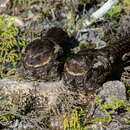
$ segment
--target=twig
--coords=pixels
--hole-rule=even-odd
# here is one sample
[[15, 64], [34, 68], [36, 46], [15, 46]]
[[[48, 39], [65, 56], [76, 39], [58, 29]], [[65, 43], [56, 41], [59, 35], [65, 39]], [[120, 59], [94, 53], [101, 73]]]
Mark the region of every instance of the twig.
[[108, 0], [104, 5], [90, 16], [90, 20], [86, 19], [84, 20], [82, 24], [83, 24], [83, 28], [86, 27], [88, 27], [89, 26], [95, 22], [96, 22], [96, 20], [102, 17], [111, 9], [120, 1], [118, 0]]

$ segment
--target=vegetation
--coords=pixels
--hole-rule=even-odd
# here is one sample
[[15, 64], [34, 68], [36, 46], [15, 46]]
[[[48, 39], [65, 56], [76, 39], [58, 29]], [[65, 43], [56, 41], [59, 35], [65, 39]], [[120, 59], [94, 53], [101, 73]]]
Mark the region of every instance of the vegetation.
[[6, 114], [0, 115], [0, 122], [7, 122], [7, 121], [15, 119], [15, 116], [12, 114], [4, 113]]
[[123, 9], [119, 6], [116, 6], [108, 12], [109, 16], [111, 17], [119, 15], [122, 10]]
[[[65, 114], [64, 116], [64, 129], [66, 130], [70, 129], [68, 130], [87, 130], [88, 128], [92, 128], [92, 126], [90, 125], [82, 125], [85, 124], [91, 124], [95, 122], [101, 122], [108, 123], [108, 124], [113, 121], [114, 121], [114, 120], [111, 115], [113, 113], [117, 110], [121, 108], [122, 109], [124, 109], [128, 111], [129, 113], [130, 111], [130, 106], [129, 106], [123, 101], [119, 99], [109, 99], [115, 102], [114, 103], [105, 105], [100, 102], [100, 98], [98, 95], [97, 100], [97, 104], [99, 105], [100, 109], [104, 111], [108, 117], [108, 119], [102, 119], [98, 118], [88, 121], [84, 123], [83, 124], [83, 120], [82, 117], [86, 115], [87, 118], [87, 113], [89, 112], [85, 112], [87, 111], [82, 109], [83, 108], [75, 108], [72, 112], [71, 116], [68, 119]], [[130, 122], [130, 120], [126, 120], [126, 122]]]
[[[0, 70], [0, 75], [1, 77], [5, 76], [5, 65], [9, 64], [16, 65], [17, 61], [21, 60], [20, 59], [20, 56], [18, 54], [18, 48], [19, 46], [24, 47], [25, 45], [26, 44], [22, 41], [21, 43], [21, 41], [17, 41], [18, 29], [15, 24], [15, 21], [11, 19], [13, 17], [9, 17], [8, 21], [7, 19], [6, 21], [2, 15], [0, 15], [0, 65], [1, 63]], [[8, 74], [13, 71], [11, 69]], [[20, 37], [21, 40], [24, 38]]]
[[80, 128], [80, 130], [84, 129], [82, 119], [83, 116], [87, 115], [87, 111], [83, 110], [83, 109], [79, 107], [74, 109], [73, 109], [72, 113], [69, 119], [65, 117], [67, 116], [65, 114], [64, 117], [64, 129], [67, 130], [67, 129], [72, 130], [79, 130]]
[[88, 3], [88, 0], [80, 0], [80, 4], [83, 5]]
[[123, 9], [126, 13], [129, 9], [130, 11], [130, 0], [123, 0], [122, 3], [122, 5], [115, 6], [115, 7], [108, 12], [108, 14], [111, 18], [115, 16], [118, 16], [121, 12]]
[[34, 1], [44, 2], [46, 0], [13, 0], [13, 4], [14, 6], [18, 5], [22, 5], [27, 2], [36, 2]]
[[124, 7], [125, 11], [130, 11], [130, 0], [123, 0]]

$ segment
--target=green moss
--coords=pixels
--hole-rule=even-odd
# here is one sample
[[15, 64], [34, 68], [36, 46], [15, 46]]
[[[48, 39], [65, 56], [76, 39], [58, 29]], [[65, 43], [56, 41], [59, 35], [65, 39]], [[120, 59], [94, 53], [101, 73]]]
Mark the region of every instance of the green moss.
[[2, 103], [1, 101], [1, 106], [0, 111], [4, 111], [0, 113], [3, 113], [1, 114], [0, 115], [0, 123], [5, 122], [11, 121], [11, 120], [15, 119], [15, 115], [10, 112], [12, 109], [13, 111], [13, 107], [7, 102], [9, 101], [3, 101]]
[[13, 0], [13, 4], [14, 6], [21, 5], [25, 4], [26, 2], [30, 2], [30, 3], [38, 1], [40, 2], [44, 2], [46, 0]]
[[[91, 125], [88, 125], [84, 126], [83, 123], [84, 125], [82, 118], [86, 116], [87, 118], [87, 113], [89, 112], [85, 112], [87, 111], [82, 109], [82, 108], [75, 108], [72, 113], [70, 117], [68, 119], [66, 115], [64, 115], [64, 129], [66, 130], [70, 129], [68, 130], [88, 130], [86, 129], [90, 128], [92, 129]], [[110, 99], [115, 102], [114, 103], [105, 105], [100, 102], [100, 98], [98, 95], [97, 100], [97, 104], [99, 105], [100, 109], [104, 111], [108, 117], [108, 119], [102, 119], [98, 118], [91, 120], [90, 121], [86, 120], [88, 122], [85, 122], [85, 124], [89, 124], [99, 122], [109, 123], [108, 124], [114, 120], [111, 116], [111, 114], [115, 111], [120, 108], [125, 108], [129, 113], [130, 111], [130, 107], [123, 101], [119, 99]], [[130, 122], [129, 120], [128, 120], [125, 121], [128, 123]]]
[[91, 41], [87, 41], [88, 43], [89, 44], [84, 43], [86, 44], [82, 43], [80, 45], [80, 50], [87, 48], [96, 48], [96, 45], [95, 44], [91, 44]]
[[120, 5], [119, 7], [118, 5], [111, 9], [108, 13], [108, 14], [110, 17], [117, 16], [120, 14], [123, 9], [124, 9], [125, 12], [130, 11], [130, 0], [123, 0], [122, 2], [122, 6]]
[[123, 0], [123, 4], [128, 5], [126, 6], [130, 6], [130, 0]]
[[80, 4], [83, 5], [88, 3], [88, 0], [80, 0]]
[[123, 101], [119, 99], [110, 99], [115, 102], [114, 103], [105, 105], [101, 104], [100, 99], [100, 98], [98, 95], [97, 102], [99, 105], [101, 110], [103, 110], [108, 116], [108, 120], [97, 118], [89, 122], [89, 123], [96, 122], [102, 122], [109, 123], [114, 120], [112, 119], [111, 114], [115, 111], [120, 108], [125, 108], [129, 113], [130, 111], [130, 107]]
[[108, 14], [110, 17], [117, 16], [121, 13], [122, 9], [120, 6], [115, 6], [115, 7], [111, 9], [108, 13]]
[[80, 47], [81, 50], [86, 48], [88, 46], [84, 44], [81, 44]]
[[5, 122], [15, 119], [15, 116], [12, 114], [6, 113], [2, 115], [0, 115], [0, 122]]
[[126, 12], [130, 11], [130, 0], [123, 0], [123, 3], [125, 12]]
[[14, 6], [18, 4], [20, 5], [25, 3], [25, 0], [13, 0], [13, 4]]
[[[3, 16], [0, 15], [0, 65], [1, 63], [0, 70], [0, 76], [3, 77], [4, 75], [5, 65], [8, 64], [12, 64], [13, 66], [17, 64], [16, 63], [20, 60], [20, 56], [18, 54], [18, 48], [19, 46], [24, 47], [26, 43], [22, 42], [19, 41], [19, 43], [16, 38], [18, 34], [18, 29], [15, 25], [15, 21], [11, 19], [13, 17], [9, 17], [8, 21], [7, 19], [6, 21]], [[22, 37], [20, 37], [20, 40], [22, 40]], [[12, 72], [12, 70], [9, 71]]]

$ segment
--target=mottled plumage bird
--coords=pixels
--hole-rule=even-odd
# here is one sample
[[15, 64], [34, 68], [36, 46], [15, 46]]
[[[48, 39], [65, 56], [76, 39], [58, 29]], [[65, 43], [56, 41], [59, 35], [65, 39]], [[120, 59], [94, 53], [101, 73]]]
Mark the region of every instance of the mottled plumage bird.
[[116, 64], [117, 60], [122, 57], [123, 54], [129, 51], [130, 51], [130, 35], [127, 36], [121, 40], [106, 47], [99, 49], [85, 49], [80, 51], [76, 54], [73, 55], [67, 58], [64, 69], [64, 74], [63, 78], [65, 85], [69, 86], [70, 89], [73, 89], [81, 91], [94, 90], [98, 89], [106, 79], [112, 72], [113, 68]]
[[49, 30], [45, 36], [40, 39], [42, 40], [38, 39], [33, 41], [28, 45], [27, 45], [23, 54], [23, 59], [24, 65], [28, 75], [34, 78], [35, 79], [47, 81], [53, 81], [61, 79], [61, 75], [65, 85], [67, 85], [70, 89], [78, 91], [82, 91], [85, 92], [89, 90], [97, 90], [112, 72], [114, 67], [115, 66], [118, 59], [122, 57], [123, 54], [129, 51], [130, 51], [130, 36], [128, 35], [121, 40], [109, 45], [109, 46], [99, 49], [84, 49], [80, 51], [76, 54], [70, 54], [66, 61], [66, 56], [65, 56], [67, 52], [67, 46], [69, 46], [69, 42], [65, 42], [69, 40], [69, 37], [66, 32], [59, 28], [54, 27]]
[[33, 41], [28, 45], [26, 47], [24, 52], [23, 53], [23, 60], [24, 66], [27, 72], [27, 76], [28, 75], [35, 79], [43, 80], [48, 81], [59, 80], [60, 78], [60, 70], [62, 66], [63, 63], [62, 62], [60, 59], [64, 54], [63, 47], [61, 46], [65, 46], [65, 41], [69, 39], [67, 33], [60, 28], [58, 28], [54, 27], [49, 30], [45, 36], [40, 39], [37, 39]]

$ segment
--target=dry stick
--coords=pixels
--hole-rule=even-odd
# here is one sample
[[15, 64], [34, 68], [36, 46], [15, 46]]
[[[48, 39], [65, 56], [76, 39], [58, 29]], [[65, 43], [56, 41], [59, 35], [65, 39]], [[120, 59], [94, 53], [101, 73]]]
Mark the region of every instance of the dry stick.
[[120, 1], [118, 0], [108, 0], [104, 5], [90, 16], [90, 20], [87, 19], [83, 20], [82, 26], [84, 27], [82, 28], [85, 28], [89, 26], [95, 22], [98, 21], [96, 20], [102, 17], [111, 9]]

